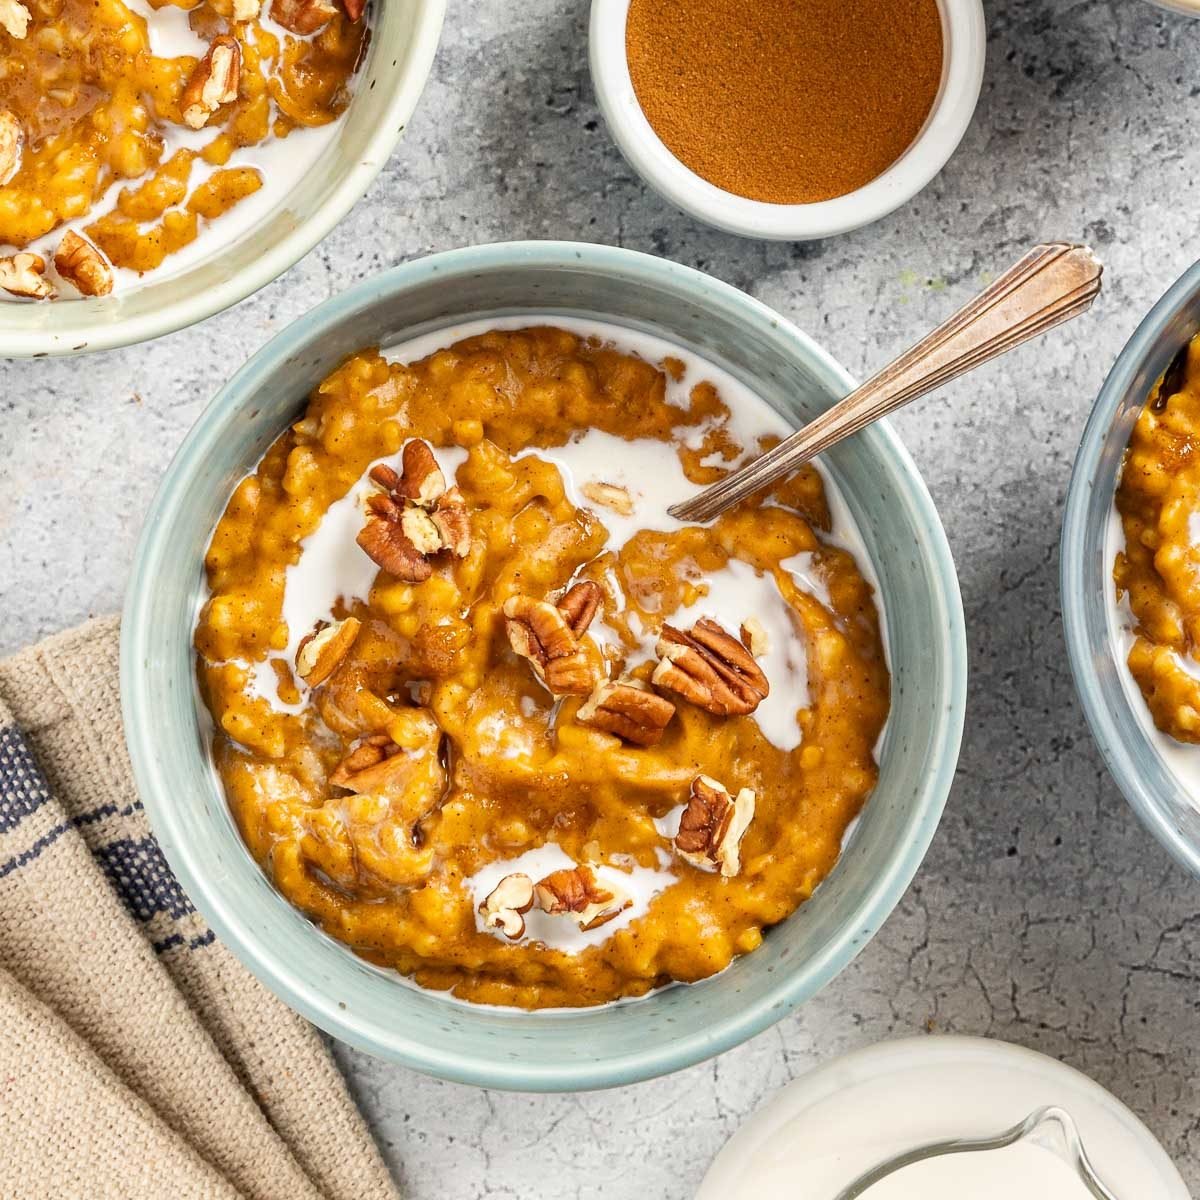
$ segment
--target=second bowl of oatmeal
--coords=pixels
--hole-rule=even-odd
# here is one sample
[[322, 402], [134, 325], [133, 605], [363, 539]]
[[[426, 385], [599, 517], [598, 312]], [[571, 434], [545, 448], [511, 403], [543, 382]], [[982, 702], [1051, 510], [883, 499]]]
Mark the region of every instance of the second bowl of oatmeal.
[[918, 474], [886, 426], [869, 430], [776, 493], [705, 528], [673, 525], [664, 507], [847, 389], [849, 380], [815, 345], [753, 299], [689, 268], [624, 250], [575, 244], [519, 243], [451, 252], [397, 268], [320, 307], [264, 348], [215, 399], [171, 466], [143, 533], [124, 623], [122, 677], [131, 758], [157, 834], [180, 880], [221, 937], [288, 1003], [342, 1039], [438, 1076], [498, 1087], [553, 1091], [622, 1084], [692, 1064], [760, 1031], [823, 985], [861, 950], [904, 891], [930, 842], [953, 775], [963, 718], [965, 655], [961, 603], [945, 538]]
[[1200, 642], [1200, 591], [1196, 572], [1200, 559], [1200, 474], [1192, 465], [1194, 444], [1200, 444], [1200, 344], [1193, 341], [1200, 330], [1200, 263], [1196, 263], [1172, 286], [1142, 322], [1118, 357], [1093, 407], [1077, 453], [1065, 510], [1060, 556], [1063, 617], [1070, 663], [1085, 716], [1112, 775], [1139, 818], [1180, 863], [1200, 875], [1200, 662], [1194, 657]]
[[14, 0], [0, 14], [0, 357], [43, 356], [112, 348], [153, 338], [195, 323], [243, 299], [282, 273], [320, 241], [358, 200], [388, 158], [416, 105], [431, 68], [446, 0], [408, 0], [400, 4], [346, 0], [203, 0], [193, 5], [152, 5], [146, 0]]

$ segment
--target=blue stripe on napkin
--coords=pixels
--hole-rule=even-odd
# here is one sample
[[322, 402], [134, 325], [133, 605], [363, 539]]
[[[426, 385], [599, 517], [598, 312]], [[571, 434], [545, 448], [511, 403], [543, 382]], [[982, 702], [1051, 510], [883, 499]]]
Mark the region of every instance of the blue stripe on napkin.
[[[43, 809], [51, 819], [64, 811], [54, 798], [22, 730], [14, 724], [0, 726], [0, 871], [0, 880], [31, 864], [63, 838], [111, 820], [111, 825], [95, 829], [86, 838], [89, 849], [128, 912], [142, 924], [161, 917], [155, 933], [163, 931], [162, 921], [187, 922], [184, 928], [153, 941], [157, 952], [178, 947], [197, 949], [212, 943], [215, 937], [205, 926], [170, 869], [155, 839], [147, 833], [140, 800], [123, 806], [109, 802], [47, 826], [45, 820], [29, 821]], [[29, 822], [27, 841], [22, 841], [21, 828]]]
[[15, 726], [0, 727], [0, 833], [6, 833], [15, 828], [25, 818], [50, 801], [50, 793], [21, 731]]

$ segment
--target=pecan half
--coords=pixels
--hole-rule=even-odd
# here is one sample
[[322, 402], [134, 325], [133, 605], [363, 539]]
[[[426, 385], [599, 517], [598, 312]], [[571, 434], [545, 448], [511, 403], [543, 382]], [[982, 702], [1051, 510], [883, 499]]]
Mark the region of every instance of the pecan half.
[[114, 279], [112, 267], [99, 250], [89, 241], [70, 229], [64, 236], [54, 257], [54, 265], [60, 276], [85, 296], [101, 296], [111, 293]]
[[213, 39], [206, 54], [199, 60], [185, 86], [180, 99], [180, 108], [184, 122], [192, 129], [202, 128], [221, 106], [237, 99], [241, 65], [241, 49], [238, 40], [230, 35], [220, 35]]
[[347, 16], [352, 22], [356, 22], [360, 20], [366, 7], [366, 0], [342, 0], [342, 4]]
[[22, 125], [13, 113], [5, 109], [0, 109], [0, 186], [7, 184], [17, 173], [20, 168], [24, 144], [24, 133]]
[[632, 904], [631, 898], [619, 890], [599, 883], [590, 867], [580, 865], [575, 867], [558, 870], [545, 877], [536, 884], [535, 893], [538, 906], [549, 915], [570, 915], [582, 931], [594, 929], [614, 918]]
[[745, 646], [714, 621], [704, 617], [686, 633], [666, 624], [662, 626], [656, 649], [660, 661], [652, 676], [652, 683], [678, 694], [699, 707], [718, 715], [743, 715], [752, 713], [769, 693], [768, 681]]
[[735, 800], [724, 786], [709, 777], [701, 775], [693, 781], [687, 806], [682, 816], [674, 844], [681, 857], [704, 869], [718, 869], [723, 876], [736, 876], [741, 868], [739, 849], [740, 842], [754, 815], [756, 794], [750, 789], [741, 789]]
[[530, 911], [535, 900], [533, 883], [528, 875], [518, 872], [504, 877], [480, 904], [478, 910], [482, 917], [485, 928], [496, 928], [511, 940], [518, 940], [525, 932], [524, 914]]
[[608, 508], [624, 516], [632, 515], [634, 508], [633, 500], [625, 488], [604, 482], [593, 482], [584, 483], [580, 489], [583, 495], [595, 503]]
[[356, 793], [371, 793], [377, 791], [388, 779], [396, 767], [403, 764], [392, 764], [391, 760], [400, 754], [401, 748], [386, 734], [375, 734], [362, 739], [337, 766], [329, 778], [330, 784]]
[[518, 595], [509, 598], [504, 605], [505, 627], [510, 645], [515, 653], [529, 661], [533, 670], [549, 691], [557, 695], [591, 693], [594, 683], [592, 668], [566, 616], [560, 608], [548, 601], [538, 601], [526, 596]]
[[327, 24], [337, 13], [337, 8], [327, 0], [273, 0], [270, 11], [271, 18], [290, 31], [305, 36], [316, 32]]
[[659, 743], [675, 711], [675, 705], [650, 689], [646, 684], [634, 679], [600, 683], [575, 714], [577, 721], [613, 734], [636, 745], [648, 747]]
[[590, 580], [580, 580], [569, 588], [557, 601], [556, 605], [565, 618], [572, 632], [577, 638], [582, 637], [591, 624], [599, 608], [603, 595], [600, 585]]
[[751, 617], [742, 622], [740, 633], [742, 642], [754, 658], [761, 657], [769, 652], [770, 643], [766, 629], [757, 618]]
[[351, 649], [361, 629], [361, 623], [357, 618], [349, 617], [343, 620], [329, 624], [321, 623], [299, 643], [296, 656], [297, 673], [310, 687], [317, 688], [330, 677]]
[[46, 261], [39, 255], [23, 251], [11, 256], [0, 257], [0, 288], [16, 296], [33, 299], [53, 299], [56, 294], [54, 287], [44, 276]]
[[30, 16], [29, 10], [18, 0], [0, 0], [0, 25], [13, 39], [22, 40], [26, 37]]

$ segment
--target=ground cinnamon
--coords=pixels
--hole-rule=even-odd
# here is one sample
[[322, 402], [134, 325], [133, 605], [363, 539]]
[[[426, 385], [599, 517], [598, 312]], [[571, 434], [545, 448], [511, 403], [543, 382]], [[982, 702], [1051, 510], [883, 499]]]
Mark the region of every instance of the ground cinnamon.
[[633, 84], [644, 114], [668, 148], [688, 167], [723, 190], [774, 204], [816, 202], [852, 192], [884, 172], [911, 144], [928, 115], [939, 86], [942, 68], [942, 28], [936, 0], [631, 0], [625, 43]]

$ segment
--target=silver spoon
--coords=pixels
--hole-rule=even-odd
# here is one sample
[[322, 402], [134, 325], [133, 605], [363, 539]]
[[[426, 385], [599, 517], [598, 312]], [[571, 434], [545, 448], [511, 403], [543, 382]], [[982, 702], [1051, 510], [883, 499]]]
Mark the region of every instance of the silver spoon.
[[1067, 1163], [1097, 1200], [1116, 1200], [1115, 1196], [1099, 1179], [1086, 1154], [1073, 1119], [1063, 1108], [1048, 1106], [1034, 1111], [1017, 1125], [993, 1137], [949, 1140], [930, 1144], [901, 1154], [875, 1167], [839, 1193], [833, 1200], [857, 1200], [876, 1184], [896, 1172], [917, 1162], [944, 1155], [999, 1150], [1023, 1140], [1031, 1140]]
[[1023, 342], [1086, 311], [1099, 293], [1103, 266], [1088, 247], [1063, 243], [1038, 245], [944, 323], [839, 402], [773, 448], [690, 499], [670, 507], [669, 513], [682, 521], [708, 521], [756, 491], [794, 471], [821, 452], [883, 416]]

